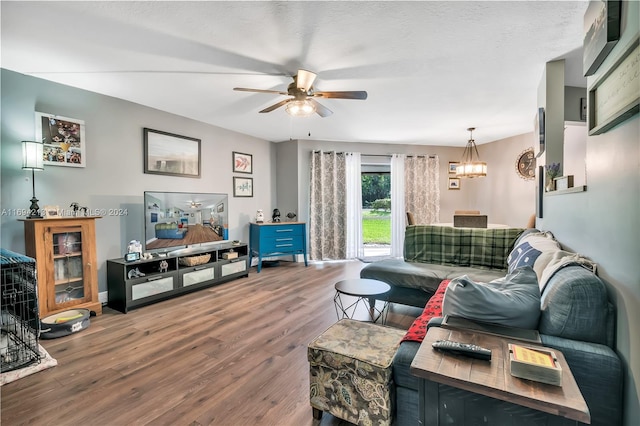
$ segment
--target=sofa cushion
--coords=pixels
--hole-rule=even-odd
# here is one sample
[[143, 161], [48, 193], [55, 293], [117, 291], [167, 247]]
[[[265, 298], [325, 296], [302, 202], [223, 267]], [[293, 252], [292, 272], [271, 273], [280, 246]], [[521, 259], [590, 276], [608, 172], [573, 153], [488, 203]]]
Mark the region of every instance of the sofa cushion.
[[443, 280], [434, 294], [427, 303], [421, 315], [415, 319], [402, 340], [403, 341], [409, 341], [422, 342], [426, 336], [427, 328], [427, 324], [431, 318], [442, 316], [442, 302], [445, 292], [450, 280]]
[[533, 329], [537, 328], [540, 315], [540, 294], [535, 273], [529, 265], [518, 269], [504, 277], [487, 283], [476, 282], [465, 276], [453, 279], [446, 290], [442, 304], [443, 315], [451, 315], [481, 321], [528, 329]]
[[536, 274], [540, 283], [542, 276], [544, 270], [554, 256], [561, 248], [560, 244], [556, 241], [550, 232], [530, 232], [525, 235], [521, 236], [516, 242], [515, 246], [507, 258], [508, 268], [508, 272], [510, 273], [521, 267], [526, 266], [532, 267]]
[[418, 262], [458, 266], [459, 267], [471, 267], [506, 270], [507, 266], [506, 259], [512, 249], [517, 238], [524, 230], [520, 228], [492, 228], [488, 229], [470, 228], [457, 228], [444, 226], [422, 225], [407, 226], [405, 233], [404, 248], [404, 259], [409, 262]]
[[593, 272], [578, 265], [568, 265], [555, 273], [549, 280], [541, 299], [541, 314], [538, 328], [540, 333], [570, 339], [603, 344], [610, 344], [609, 335], [613, 333], [609, 316], [611, 315], [605, 284]]

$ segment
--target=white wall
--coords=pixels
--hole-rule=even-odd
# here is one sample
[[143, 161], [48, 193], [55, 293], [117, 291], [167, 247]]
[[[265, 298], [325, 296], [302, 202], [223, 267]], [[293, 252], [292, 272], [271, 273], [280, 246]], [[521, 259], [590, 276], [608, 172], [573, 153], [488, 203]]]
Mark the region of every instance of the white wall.
[[506, 224], [513, 227], [525, 227], [531, 215], [535, 213], [535, 180], [526, 180], [518, 176], [516, 162], [521, 153], [527, 149], [536, 146], [537, 142], [533, 133], [519, 135], [482, 145], [478, 147], [480, 158], [487, 163], [488, 172], [486, 178], [474, 178], [463, 182], [464, 189], [468, 188], [469, 208], [480, 210], [483, 214], [487, 214], [490, 223]]
[[[93, 209], [126, 209], [128, 214], [124, 216], [107, 216], [96, 221], [97, 253], [99, 264], [99, 291], [106, 291], [106, 259], [122, 257], [128, 242], [133, 239], [143, 240], [143, 194], [144, 190], [198, 192], [220, 192], [229, 194], [229, 238], [249, 241], [249, 220], [254, 218], [257, 208], [269, 209], [275, 202], [275, 177], [272, 163], [275, 158], [275, 149], [272, 143], [129, 102], [19, 74], [3, 69], [1, 76], [2, 92], [1, 169], [2, 209], [28, 209], [31, 196], [31, 172], [21, 170], [21, 141], [34, 139], [35, 111], [84, 120], [86, 125], [86, 168], [47, 166], [44, 171], [36, 173], [36, 195], [40, 201], [39, 205], [57, 205], [64, 209], [74, 201]], [[201, 139], [201, 178], [197, 179], [147, 174], [143, 174], [143, 131], [145, 127]], [[234, 198], [232, 184], [232, 150], [253, 154], [254, 198]], [[14, 215], [6, 214], [1, 217], [1, 247], [24, 253], [23, 225]]]
[[[551, 231], [565, 247], [590, 258], [598, 263], [598, 274], [607, 284], [613, 302], [617, 309], [617, 335], [616, 348], [625, 366], [624, 400], [624, 425], [629, 426], [636, 425], [640, 416], [640, 395], [638, 388], [640, 380], [640, 175], [640, 116], [636, 115], [603, 134], [586, 137], [586, 192], [544, 197], [544, 217], [541, 221], [541, 227]], [[640, 2], [622, 2], [622, 19], [620, 40], [594, 75], [587, 79], [589, 88], [613, 65], [620, 56], [624, 48], [640, 36]], [[640, 85], [637, 77], [634, 83]]]

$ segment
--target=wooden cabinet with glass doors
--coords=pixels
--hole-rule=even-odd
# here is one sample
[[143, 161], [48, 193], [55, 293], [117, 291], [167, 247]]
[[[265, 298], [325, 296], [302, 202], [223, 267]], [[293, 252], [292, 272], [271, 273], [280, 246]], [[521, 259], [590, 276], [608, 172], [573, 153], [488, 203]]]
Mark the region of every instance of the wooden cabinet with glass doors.
[[24, 219], [26, 255], [36, 259], [36, 265], [38, 281], [38, 301], [40, 318], [69, 309], [82, 308], [101, 314], [103, 310], [98, 298], [97, 261], [95, 239], [95, 221], [98, 217], [65, 217], [48, 219]]

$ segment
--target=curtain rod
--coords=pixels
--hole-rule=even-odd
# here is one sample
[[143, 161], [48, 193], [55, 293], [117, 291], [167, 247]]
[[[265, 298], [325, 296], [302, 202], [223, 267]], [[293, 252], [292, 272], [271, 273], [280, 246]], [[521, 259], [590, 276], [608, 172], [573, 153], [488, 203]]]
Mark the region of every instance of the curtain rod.
[[[385, 157], [389, 158], [393, 155], [391, 154], [367, 154], [361, 153], [361, 156], [372, 157]], [[410, 154], [406, 156], [409, 157], [422, 157], [435, 158], [438, 156], [434, 155], [416, 155]], [[313, 153], [322, 153], [320, 152], [331, 153], [335, 151], [328, 151], [314, 150]], [[345, 154], [345, 152], [336, 152], [336, 154]]]

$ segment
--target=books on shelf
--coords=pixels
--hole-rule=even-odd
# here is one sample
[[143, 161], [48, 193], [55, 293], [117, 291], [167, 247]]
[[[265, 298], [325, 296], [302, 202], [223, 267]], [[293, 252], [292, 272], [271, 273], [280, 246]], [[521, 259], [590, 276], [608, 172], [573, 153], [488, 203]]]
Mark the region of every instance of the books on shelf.
[[537, 330], [511, 327], [493, 323], [471, 320], [466, 318], [447, 315], [443, 319], [441, 326], [445, 328], [461, 330], [470, 330], [487, 334], [519, 340], [532, 343], [541, 343], [541, 339]]
[[514, 344], [508, 344], [509, 350], [510, 365], [511, 375], [517, 377], [558, 386], [562, 386], [562, 369], [554, 352], [547, 348], [526, 346]]

